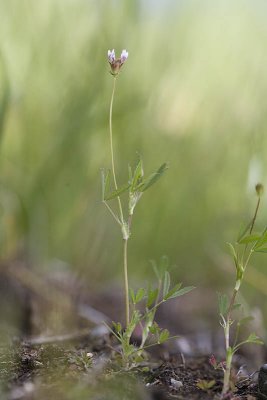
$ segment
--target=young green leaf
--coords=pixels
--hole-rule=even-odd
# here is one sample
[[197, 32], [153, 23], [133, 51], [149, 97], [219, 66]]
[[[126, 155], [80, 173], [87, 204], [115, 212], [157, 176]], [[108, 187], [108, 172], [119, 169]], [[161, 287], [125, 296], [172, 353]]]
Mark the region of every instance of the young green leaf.
[[165, 271], [163, 285], [163, 297], [164, 299], [167, 294], [169, 290], [170, 284], [170, 275], [168, 271]]
[[123, 186], [112, 192], [108, 195], [105, 195], [104, 200], [106, 201], [111, 200], [119, 196], [128, 190], [130, 186], [130, 183], [127, 183], [123, 185]]
[[137, 292], [135, 298], [136, 303], [137, 303], [143, 300], [144, 297], [146, 292], [144, 288], [139, 288]]
[[246, 341], [246, 343], [250, 343], [259, 344], [261, 345], [265, 343], [254, 333], [253, 333], [251, 334], [250, 334]]
[[158, 180], [168, 168], [166, 163], [165, 163], [160, 166], [160, 167], [156, 172], [152, 174], [139, 185], [136, 188], [137, 191], [143, 192], [145, 191], [151, 186], [158, 181]]
[[119, 322], [117, 323], [113, 321], [112, 324], [116, 333], [121, 333], [122, 329], [122, 327], [120, 323]]
[[136, 299], [134, 291], [131, 287], [129, 290], [129, 291], [132, 302], [135, 306], [136, 303]]
[[188, 286], [190, 287], [185, 287], [181, 289], [176, 291], [169, 297], [168, 297], [169, 299], [178, 297], [190, 292], [191, 291], [196, 288], [193, 286]]
[[176, 284], [173, 288], [168, 291], [164, 297], [164, 301], [165, 300], [169, 299], [177, 296], [173, 295], [177, 292], [178, 292], [182, 285], [183, 284], [180, 283]]
[[138, 191], [137, 188], [142, 182], [144, 173], [143, 170], [143, 164], [141, 158], [140, 158], [133, 175], [133, 177], [131, 181], [130, 190], [131, 192], [135, 192]]
[[131, 316], [130, 322], [129, 323], [125, 331], [125, 337], [130, 338], [135, 328], [140, 321], [141, 317], [141, 315], [139, 311], [138, 310], [134, 310]]
[[161, 331], [159, 335], [158, 343], [161, 344], [167, 341], [168, 340], [170, 335], [168, 330], [166, 329], [165, 329]]
[[158, 288], [156, 289], [149, 289], [148, 292], [147, 298], [146, 307], [149, 308], [153, 305], [157, 298], [158, 294]]
[[155, 321], [150, 327], [149, 325], [149, 329], [148, 327], [150, 333], [154, 335], [155, 335], [159, 334], [160, 330], [160, 329], [157, 323]]
[[254, 249], [255, 251], [262, 247], [263, 245], [267, 243], [267, 227], [263, 232], [261, 236], [254, 247]]
[[211, 380], [199, 379], [196, 384], [196, 386], [200, 389], [204, 391], [208, 391], [214, 386], [216, 382], [215, 380]]
[[261, 238], [261, 235], [259, 234], [251, 234], [249, 235], [248, 235], [242, 238], [239, 242], [239, 244], [246, 244], [253, 243], [257, 241]]

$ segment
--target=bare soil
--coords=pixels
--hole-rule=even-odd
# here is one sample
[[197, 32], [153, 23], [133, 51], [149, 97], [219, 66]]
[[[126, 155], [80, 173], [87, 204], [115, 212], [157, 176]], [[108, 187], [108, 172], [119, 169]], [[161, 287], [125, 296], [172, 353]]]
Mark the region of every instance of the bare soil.
[[[179, 354], [170, 356], [168, 361], [151, 356], [150, 360], [139, 366], [126, 371], [119, 363], [110, 347], [111, 337], [103, 337], [92, 343], [91, 338], [85, 336], [79, 340], [40, 344], [34, 344], [23, 342], [13, 343], [8, 350], [2, 348], [0, 376], [2, 387], [2, 398], [7, 400], [60, 399], [81, 400], [85, 399], [100, 400], [104, 399], [147, 400], [192, 399], [207, 400], [219, 398], [222, 385], [222, 371], [214, 369], [208, 362], [208, 357], [186, 358]], [[236, 383], [236, 390], [224, 399], [249, 400], [257, 398], [258, 387], [255, 377], [243, 374]], [[198, 387], [198, 383], [202, 380], [209, 381], [216, 381], [210, 390], [204, 390]]]

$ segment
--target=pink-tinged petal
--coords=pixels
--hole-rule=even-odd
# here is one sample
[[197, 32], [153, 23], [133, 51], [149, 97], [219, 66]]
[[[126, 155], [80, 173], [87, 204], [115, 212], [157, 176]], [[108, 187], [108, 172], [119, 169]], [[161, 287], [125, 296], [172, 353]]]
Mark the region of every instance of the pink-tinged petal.
[[128, 56], [128, 54], [129, 54], [126, 50], [125, 48], [123, 51], [122, 49], [121, 58], [120, 56], [121, 63], [123, 63], [127, 60]]
[[115, 61], [115, 51], [114, 49], [112, 50], [108, 50], [108, 60], [111, 64], [112, 63]]

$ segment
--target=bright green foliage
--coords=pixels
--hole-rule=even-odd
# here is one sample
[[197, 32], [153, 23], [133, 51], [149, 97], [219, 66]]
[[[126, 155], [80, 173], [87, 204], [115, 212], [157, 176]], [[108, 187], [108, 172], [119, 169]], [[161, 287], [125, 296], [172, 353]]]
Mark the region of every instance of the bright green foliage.
[[[128, 192], [128, 215], [132, 216], [135, 208], [141, 197], [144, 192], [145, 191], [159, 180], [160, 178], [167, 169], [166, 163], [162, 164], [158, 170], [147, 178], [144, 178], [143, 162], [140, 157], [133, 174], [130, 165], [129, 168], [129, 181], [113, 191], [111, 187], [110, 171], [109, 169], [106, 173], [103, 169], [101, 173], [102, 181], [102, 200], [105, 202], [115, 199]], [[119, 219], [119, 216], [116, 217]]]
[[[153, 269], [158, 280], [158, 284], [156, 288], [141, 288], [136, 291], [130, 289], [131, 306], [132, 310], [131, 317], [129, 324], [124, 331], [121, 324], [113, 322], [113, 332], [121, 345], [121, 354], [124, 365], [128, 368], [137, 364], [145, 357], [145, 348], [164, 343], [171, 338], [168, 330], [160, 328], [155, 321], [155, 314], [160, 305], [164, 303], [168, 300], [182, 295], [187, 293], [195, 288], [191, 286], [182, 288], [182, 284], [178, 283], [171, 288], [170, 272], [166, 270], [169, 268], [168, 258], [164, 256], [161, 259], [159, 265], [152, 261]], [[137, 326], [141, 327], [142, 337], [141, 343], [139, 346], [131, 344], [131, 338]], [[136, 304], [140, 304], [140, 310], [136, 308]]]

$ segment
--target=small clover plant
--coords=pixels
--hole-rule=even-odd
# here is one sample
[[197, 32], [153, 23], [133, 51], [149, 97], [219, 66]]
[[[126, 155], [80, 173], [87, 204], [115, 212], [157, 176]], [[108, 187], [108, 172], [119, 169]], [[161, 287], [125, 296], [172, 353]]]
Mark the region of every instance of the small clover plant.
[[[169, 330], [160, 328], [155, 321], [155, 315], [160, 305], [171, 299], [181, 296], [191, 291], [194, 287], [184, 287], [179, 283], [171, 287], [170, 280], [168, 257], [163, 256], [158, 266], [155, 261], [152, 261], [153, 268], [158, 282], [157, 287], [153, 288], [149, 287], [139, 289], [135, 291], [130, 289], [131, 316], [128, 326], [124, 329], [120, 323], [113, 322], [113, 329], [109, 328], [116, 337], [121, 345], [120, 353], [126, 367], [134, 366], [145, 359], [145, 354], [144, 350], [155, 345], [163, 343], [177, 336], [170, 336]], [[141, 327], [141, 339], [139, 344], [133, 344], [131, 340], [134, 332]]]
[[240, 304], [235, 302], [242, 283], [246, 269], [253, 254], [257, 252], [267, 253], [267, 226], [262, 233], [254, 233], [253, 231], [258, 213], [262, 194], [263, 194], [263, 187], [261, 184], [257, 184], [255, 189], [258, 198], [254, 216], [247, 226], [240, 233], [235, 244], [228, 243], [236, 271], [236, 278], [234, 287], [230, 298], [225, 294], [218, 294], [219, 312], [221, 320], [220, 323], [224, 331], [226, 356], [225, 357], [225, 362], [219, 365], [223, 365], [224, 377], [222, 395], [224, 395], [230, 390], [230, 380], [232, 361], [234, 354], [246, 343], [264, 344], [255, 333], [251, 333], [245, 340], [240, 341], [239, 337], [242, 326], [251, 320], [251, 317], [244, 317], [235, 323], [234, 329], [230, 329], [235, 322], [232, 316], [234, 310], [240, 308]]
[[[169, 332], [165, 329], [161, 329], [154, 320], [156, 311], [160, 305], [169, 299], [180, 296], [192, 290], [194, 287], [186, 287], [182, 288], [180, 283], [170, 289], [170, 276], [167, 270], [168, 264], [164, 256], [158, 268], [154, 261], [153, 265], [158, 281], [158, 286], [156, 289], [146, 288], [141, 288], [136, 291], [129, 290], [128, 275], [128, 243], [131, 233], [132, 220], [136, 206], [140, 200], [143, 194], [147, 190], [158, 181], [168, 168], [165, 162], [153, 173], [147, 176], [144, 173], [143, 162], [140, 156], [135, 168], [128, 167], [128, 181], [122, 185], [118, 185], [117, 181], [113, 143], [112, 117], [113, 113], [113, 105], [117, 79], [122, 68], [128, 57], [128, 52], [123, 50], [120, 57], [116, 58], [114, 49], [108, 51], [108, 60], [111, 69], [110, 72], [113, 77], [113, 87], [110, 104], [109, 115], [109, 135], [111, 159], [111, 170], [102, 170], [102, 200], [110, 213], [120, 228], [123, 241], [123, 261], [125, 304], [125, 327], [120, 323], [113, 323], [113, 329], [110, 328], [120, 343], [122, 358], [126, 366], [131, 366], [143, 357], [145, 348], [157, 344], [161, 344], [170, 338]], [[133, 345], [131, 342], [132, 335], [137, 327], [141, 327], [142, 335], [142, 339], [139, 346]], [[117, 211], [110, 204], [111, 199], [117, 201]], [[143, 313], [137, 307], [141, 303], [145, 304]], [[124, 196], [127, 195], [126, 205], [124, 205], [122, 196]]]

